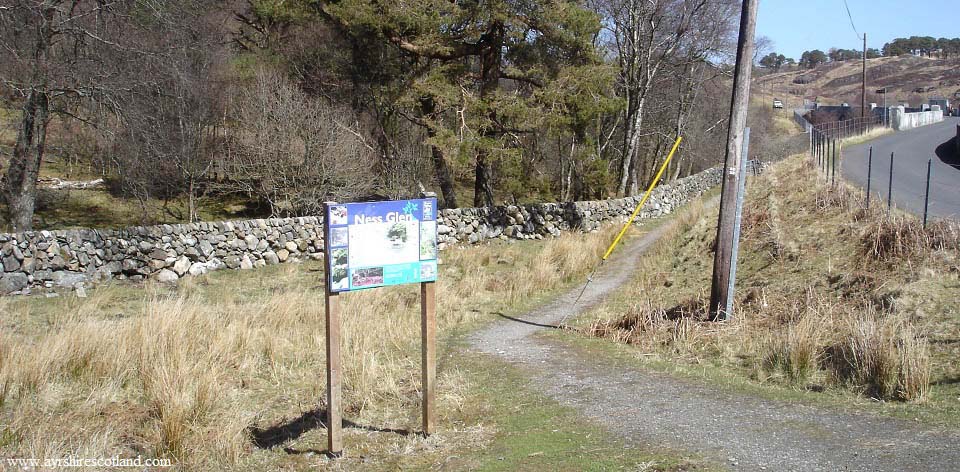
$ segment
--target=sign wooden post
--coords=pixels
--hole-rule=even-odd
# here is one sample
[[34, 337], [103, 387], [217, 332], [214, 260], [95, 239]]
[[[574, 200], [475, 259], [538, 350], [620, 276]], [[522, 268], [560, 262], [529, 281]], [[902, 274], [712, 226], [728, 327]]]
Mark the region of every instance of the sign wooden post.
[[[324, 274], [325, 281], [326, 351], [327, 405], [328, 453], [332, 456], [339, 456], [342, 452], [341, 380], [340, 329], [340, 317], [339, 294], [331, 291], [329, 274]], [[330, 261], [332, 256], [330, 237], [324, 237], [324, 251], [325, 261]], [[329, 206], [336, 202], [324, 202], [324, 215], [330, 215]], [[329, 223], [325, 221], [325, 226]]]
[[435, 283], [438, 271], [437, 201], [434, 193], [424, 193], [422, 199], [347, 203], [324, 202], [325, 302], [326, 322], [328, 454], [335, 457], [342, 454], [342, 405], [341, 392], [342, 372], [340, 346], [340, 316], [339, 293], [395, 285], [419, 283], [421, 287], [421, 327], [422, 345], [423, 435], [429, 435], [435, 431], [436, 351], [436, 304]]
[[[421, 282], [421, 315], [422, 357], [421, 361], [422, 375], [422, 426], [424, 436], [434, 433], [435, 421], [434, 409], [435, 405], [436, 360], [436, 308], [435, 285], [434, 281]], [[421, 198], [434, 198], [435, 194], [431, 192], [425, 192], [421, 194]]]

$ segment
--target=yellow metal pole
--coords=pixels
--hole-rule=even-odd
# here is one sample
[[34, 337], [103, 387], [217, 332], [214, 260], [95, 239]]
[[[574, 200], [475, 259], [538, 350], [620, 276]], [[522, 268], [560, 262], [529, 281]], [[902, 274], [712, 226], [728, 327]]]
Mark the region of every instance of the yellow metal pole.
[[605, 253], [602, 259], [604, 262], [616, 247], [628, 229], [633, 223], [645, 203], [663, 174], [682, 140], [682, 137], [678, 137], [668, 156], [656, 176], [652, 181], [644, 196], [635, 209], [629, 219]]

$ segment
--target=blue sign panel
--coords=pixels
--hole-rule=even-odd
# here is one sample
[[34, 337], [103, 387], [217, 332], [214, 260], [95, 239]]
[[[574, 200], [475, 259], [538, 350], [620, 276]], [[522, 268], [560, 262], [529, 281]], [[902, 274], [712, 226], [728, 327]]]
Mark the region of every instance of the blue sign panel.
[[330, 249], [327, 265], [328, 282], [331, 292], [344, 292], [391, 285], [435, 281], [437, 276], [437, 202], [435, 198], [426, 199], [338, 204], [329, 205], [326, 217], [326, 236]]

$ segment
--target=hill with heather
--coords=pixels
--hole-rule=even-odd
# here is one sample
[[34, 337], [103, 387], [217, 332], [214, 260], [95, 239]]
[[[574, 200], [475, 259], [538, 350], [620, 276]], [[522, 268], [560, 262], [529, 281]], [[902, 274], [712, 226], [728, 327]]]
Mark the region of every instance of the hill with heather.
[[[960, 58], [945, 59], [911, 56], [900, 56], [867, 59], [867, 102], [884, 104], [884, 95], [876, 92], [886, 86], [886, 104], [907, 103], [914, 106], [933, 97], [944, 97], [956, 102], [960, 89]], [[862, 63], [858, 59], [821, 65], [813, 69], [794, 69], [760, 75], [755, 78], [755, 88], [760, 95], [780, 98], [788, 108], [802, 105], [804, 98], [817, 98], [821, 104], [859, 103], [862, 71]]]

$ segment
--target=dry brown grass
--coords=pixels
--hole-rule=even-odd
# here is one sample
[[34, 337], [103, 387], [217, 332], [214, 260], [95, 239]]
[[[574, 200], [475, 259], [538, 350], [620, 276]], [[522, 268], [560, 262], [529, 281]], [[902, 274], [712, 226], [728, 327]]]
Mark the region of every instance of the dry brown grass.
[[[0, 300], [6, 319], [17, 328], [0, 336], [0, 453], [9, 457], [56, 458], [79, 451], [86, 457], [143, 455], [172, 458], [186, 470], [277, 468], [264, 463], [251, 441], [251, 428], [267, 427], [317, 407], [324, 396], [324, 344], [322, 272], [311, 272], [312, 265], [285, 265], [254, 272], [213, 274], [207, 277], [184, 280], [174, 289], [151, 285], [135, 296], [131, 287], [103, 287], [93, 291], [90, 298]], [[362, 424], [415, 425], [419, 398], [419, 296], [413, 287], [368, 290], [342, 296], [342, 344], [345, 412], [349, 418]], [[508, 310], [583, 274], [599, 257], [615, 227], [597, 234], [564, 236], [540, 243], [504, 244], [444, 251], [438, 287], [438, 327], [441, 334], [455, 332], [492, 318], [491, 313]], [[389, 441], [374, 453], [385, 457], [410, 449], [456, 448], [456, 437], [467, 435], [476, 440], [470, 425], [452, 426], [428, 442], [414, 437]], [[455, 371], [441, 371], [439, 389], [440, 411], [455, 411], [469, 393], [469, 380]], [[361, 444], [371, 441], [369, 433], [347, 429], [348, 441]]]
[[[878, 399], [916, 403], [930, 400], [931, 377], [948, 380], [956, 377], [951, 344], [957, 333], [955, 284], [958, 250], [956, 226], [938, 222], [924, 230], [917, 220], [901, 216], [889, 217], [885, 211], [863, 209], [859, 194], [840, 184], [832, 186], [822, 181], [807, 159], [794, 158], [778, 164], [750, 185], [745, 206], [734, 321], [714, 324], [701, 315], [711, 277], [716, 214], [695, 214], [686, 225], [642, 259], [635, 282], [577, 322], [585, 333], [632, 345], [642, 353], [642, 359], [665, 360], [700, 369], [706, 365], [762, 383], [774, 382], [801, 389], [842, 389]], [[927, 340], [935, 336], [943, 341], [935, 344]]]
[[827, 185], [818, 189], [815, 194], [815, 200], [816, 208], [821, 211], [832, 209], [847, 210], [855, 207], [857, 203], [848, 187], [842, 184], [840, 185]]
[[845, 319], [838, 343], [829, 348], [830, 354], [829, 364], [832, 372], [839, 381], [861, 389], [869, 396], [879, 399], [892, 399], [910, 401], [920, 401], [924, 399], [929, 388], [930, 364], [927, 341], [921, 337], [910, 324], [901, 319], [881, 317], [874, 313], [868, 312], [861, 315]]
[[865, 228], [861, 237], [861, 249], [864, 255], [872, 259], [885, 262], [893, 262], [927, 256], [936, 251], [949, 250], [960, 250], [960, 225], [947, 221], [935, 222], [924, 228], [921, 221], [914, 217], [901, 215], [885, 216], [874, 212], [865, 222]]
[[780, 372], [793, 383], [803, 384], [810, 380], [817, 370], [821, 359], [823, 350], [822, 341], [822, 326], [819, 320], [812, 315], [803, 316], [800, 320], [789, 324], [771, 337], [764, 361], [764, 366], [767, 370]]
[[863, 134], [843, 139], [840, 142], [842, 148], [853, 146], [890, 134], [894, 132], [892, 128], [882, 127], [877, 127]]

